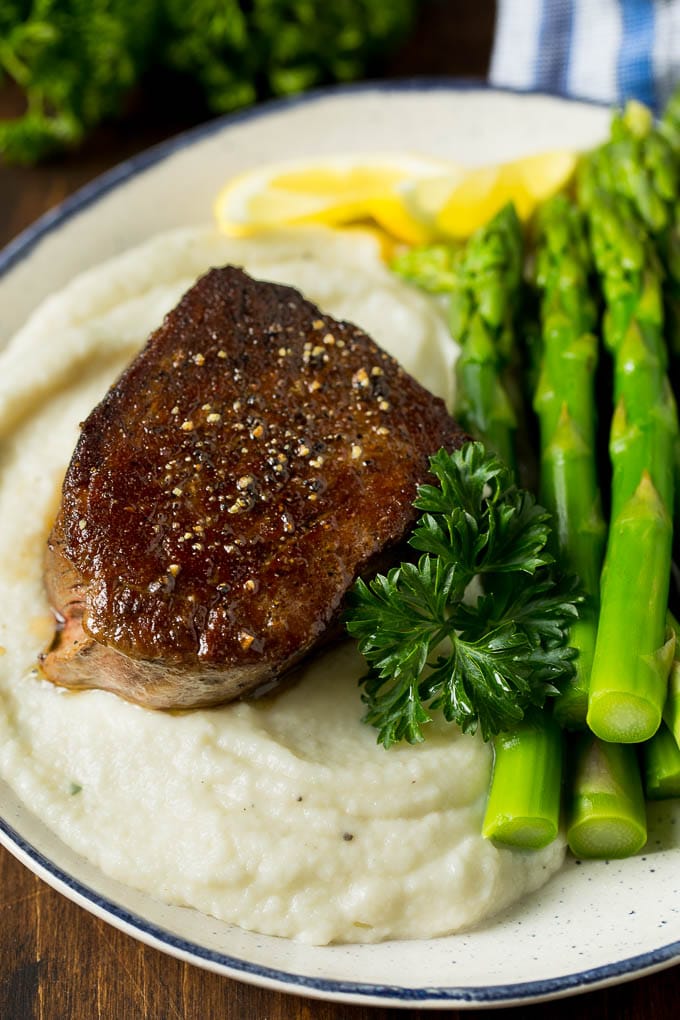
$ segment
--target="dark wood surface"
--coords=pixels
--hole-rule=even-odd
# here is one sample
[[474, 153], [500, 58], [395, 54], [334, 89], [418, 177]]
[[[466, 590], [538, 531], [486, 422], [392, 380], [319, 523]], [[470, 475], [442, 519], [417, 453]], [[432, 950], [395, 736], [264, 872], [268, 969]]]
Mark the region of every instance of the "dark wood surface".
[[[81, 909], [50, 888], [0, 848], [0, 1020], [95, 1020], [148, 1020], [204, 1020], [227, 1017], [262, 1020], [391, 1020], [402, 1016], [462, 1018], [468, 1011], [408, 1011], [333, 1004], [267, 991], [205, 972], [144, 946]], [[206, 117], [206, 113], [183, 103], [166, 103], [162, 95], [152, 92], [134, 98], [125, 120], [99, 128], [79, 152], [34, 169], [0, 166], [0, 247], [43, 213], [99, 173], [132, 154]], [[487, 68], [493, 28], [494, 4], [489, 0], [428, 0], [412, 37], [381, 73], [391, 77], [440, 74], [483, 77]], [[675, 967], [633, 982], [552, 1003], [507, 1010], [502, 1014], [511, 1017], [637, 1020], [677, 1016], [680, 999], [680, 968]], [[0, 117], [11, 116], [22, 108], [19, 94], [7, 87], [0, 89]], [[481, 1018], [497, 1014], [487, 1009], [473, 1013]]]

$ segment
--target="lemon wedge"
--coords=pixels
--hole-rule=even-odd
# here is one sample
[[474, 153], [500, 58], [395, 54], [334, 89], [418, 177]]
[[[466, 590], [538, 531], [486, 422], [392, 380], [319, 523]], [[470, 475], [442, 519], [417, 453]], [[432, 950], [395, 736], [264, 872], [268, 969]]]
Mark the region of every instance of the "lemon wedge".
[[565, 186], [575, 170], [576, 154], [565, 150], [556, 150], [493, 166], [468, 169], [453, 162], [401, 153], [334, 156], [270, 164], [250, 170], [226, 183], [215, 201], [215, 214], [220, 231], [230, 236], [251, 236], [263, 231], [299, 225], [319, 224], [334, 227], [365, 225], [378, 230], [391, 240], [409, 244], [424, 244], [433, 240], [466, 238], [495, 215], [509, 200], [514, 202], [521, 219], [529, 219], [537, 205]]
[[429, 220], [433, 233], [437, 236], [464, 239], [488, 221], [508, 202], [514, 202], [519, 218], [527, 221], [539, 204], [566, 186], [574, 173], [577, 157], [574, 152], [563, 150], [556, 150], [526, 157], [496, 166], [473, 168], [461, 178], [459, 174], [453, 176], [448, 194], [442, 199], [444, 185], [442, 181], [421, 181], [413, 191], [412, 214], [416, 219], [422, 209], [421, 218]]
[[219, 228], [230, 236], [248, 236], [264, 230], [300, 224], [319, 224], [337, 226], [366, 221], [376, 223], [394, 238], [409, 243], [425, 243], [430, 237], [430, 230], [413, 215], [404, 199], [404, 193], [413, 181], [442, 175], [450, 170], [450, 164], [443, 161], [404, 154], [337, 156], [320, 159], [271, 164], [245, 173], [228, 182], [218, 194], [215, 204], [215, 214]]

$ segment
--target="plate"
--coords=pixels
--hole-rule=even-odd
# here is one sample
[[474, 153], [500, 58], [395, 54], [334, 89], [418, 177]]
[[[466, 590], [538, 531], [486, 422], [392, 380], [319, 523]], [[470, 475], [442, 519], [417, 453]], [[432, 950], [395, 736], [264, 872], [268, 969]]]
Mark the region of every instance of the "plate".
[[[83, 907], [140, 940], [198, 966], [263, 986], [323, 998], [357, 1003], [426, 1008], [512, 1004], [549, 999], [637, 976], [680, 961], [679, 815], [666, 803], [650, 809], [650, 840], [644, 853], [627, 862], [579, 864], [572, 859], [539, 893], [467, 934], [425, 941], [353, 946], [311, 947], [246, 932], [189, 909], [168, 906], [110, 879], [62, 843], [8, 787], [0, 782], [0, 841], [35, 873]], [[408, 150], [478, 164], [565, 145], [582, 148], [595, 144], [606, 132], [609, 116], [604, 108], [542, 95], [525, 95], [440, 82], [346, 87], [269, 105], [203, 126], [116, 167], [37, 222], [0, 254], [0, 337], [9, 338], [39, 302], [85, 268], [113, 256], [163, 230], [209, 220], [210, 200], [226, 178], [267, 160], [344, 152]]]

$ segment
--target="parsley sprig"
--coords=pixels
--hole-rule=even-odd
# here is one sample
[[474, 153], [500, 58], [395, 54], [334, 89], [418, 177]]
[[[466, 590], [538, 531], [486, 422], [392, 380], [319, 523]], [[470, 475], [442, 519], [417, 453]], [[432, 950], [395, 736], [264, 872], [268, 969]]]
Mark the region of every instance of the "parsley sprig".
[[[568, 646], [568, 627], [578, 614], [579, 597], [574, 580], [558, 578], [548, 547], [551, 517], [528, 492], [517, 488], [508, 469], [479, 443], [470, 443], [452, 453], [441, 450], [431, 458], [430, 467], [439, 485], [420, 485], [414, 505], [422, 512], [409, 543], [422, 554], [417, 563], [405, 562], [367, 582], [357, 581], [350, 595], [346, 624], [370, 666], [362, 682], [367, 722], [379, 729], [378, 739], [386, 748], [398, 741], [420, 742], [432, 711], [441, 710], [445, 718], [471, 733], [479, 727], [485, 741], [521, 721], [528, 706], [542, 706], [574, 672], [574, 650]], [[483, 591], [469, 598], [472, 578], [480, 579]]]

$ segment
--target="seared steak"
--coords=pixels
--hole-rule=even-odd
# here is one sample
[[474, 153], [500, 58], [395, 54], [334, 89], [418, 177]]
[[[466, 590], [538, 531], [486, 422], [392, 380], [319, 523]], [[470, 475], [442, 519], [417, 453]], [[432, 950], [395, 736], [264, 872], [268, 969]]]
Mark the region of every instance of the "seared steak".
[[191, 288], [85, 422], [65, 478], [61, 507], [48, 544], [45, 583], [59, 624], [53, 644], [41, 661], [45, 673], [53, 682], [73, 688], [100, 687], [147, 706], [165, 708], [199, 706], [227, 701], [279, 678], [336, 627], [343, 598], [351, 584], [401, 542], [415, 520], [412, 504], [417, 484], [428, 476], [428, 457], [442, 445], [453, 449], [465, 438], [443, 406], [359, 329], [325, 315], [292, 288], [255, 281], [237, 268], [212, 269]]

